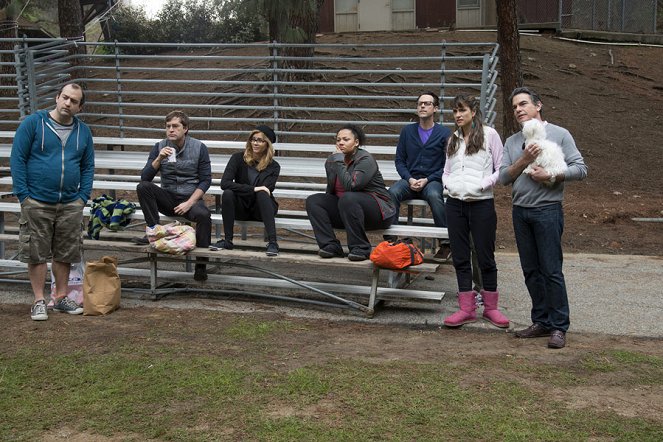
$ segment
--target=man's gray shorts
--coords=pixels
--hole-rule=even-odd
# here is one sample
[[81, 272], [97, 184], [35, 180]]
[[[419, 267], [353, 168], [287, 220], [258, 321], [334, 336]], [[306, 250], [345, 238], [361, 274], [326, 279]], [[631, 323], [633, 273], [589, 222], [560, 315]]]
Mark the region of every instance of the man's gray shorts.
[[52, 260], [65, 263], [80, 262], [81, 258], [82, 238], [81, 234], [84, 202], [80, 199], [67, 203], [48, 204], [30, 198], [26, 198], [21, 204], [21, 215], [19, 221], [19, 261], [31, 264], [40, 264]]

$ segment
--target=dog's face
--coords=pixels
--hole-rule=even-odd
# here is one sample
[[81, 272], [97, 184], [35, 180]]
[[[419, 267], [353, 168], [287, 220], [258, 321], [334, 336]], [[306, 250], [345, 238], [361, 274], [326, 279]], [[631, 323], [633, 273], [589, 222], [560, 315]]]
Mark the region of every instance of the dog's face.
[[524, 123], [522, 131], [523, 135], [527, 140], [534, 139], [545, 139], [546, 137], [545, 127], [544, 127], [542, 122], [537, 119], [530, 119]]

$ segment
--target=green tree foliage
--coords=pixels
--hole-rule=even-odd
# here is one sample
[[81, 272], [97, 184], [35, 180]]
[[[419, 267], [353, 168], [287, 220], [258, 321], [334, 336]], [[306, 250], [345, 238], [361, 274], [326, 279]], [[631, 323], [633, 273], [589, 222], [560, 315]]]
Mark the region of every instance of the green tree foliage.
[[144, 9], [130, 6], [121, 6], [113, 14], [110, 20], [112, 36], [116, 40], [122, 42], [204, 43], [229, 42], [254, 42], [265, 38], [262, 30], [264, 26], [262, 17], [247, 8], [247, 2], [240, 0], [219, 0], [212, 2], [201, 0], [169, 0], [158, 13], [156, 19], [148, 19]]

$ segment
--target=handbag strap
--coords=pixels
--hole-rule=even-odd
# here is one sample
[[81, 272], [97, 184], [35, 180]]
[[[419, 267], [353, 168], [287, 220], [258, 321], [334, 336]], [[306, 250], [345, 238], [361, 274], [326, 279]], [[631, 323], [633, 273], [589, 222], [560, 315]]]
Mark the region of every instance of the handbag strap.
[[423, 256], [420, 250], [413, 244], [409, 242], [402, 241], [398, 241], [400, 242], [406, 246], [410, 252], [410, 264], [408, 265], [414, 265], [415, 263], [415, 254], [420, 255], [423, 260]]

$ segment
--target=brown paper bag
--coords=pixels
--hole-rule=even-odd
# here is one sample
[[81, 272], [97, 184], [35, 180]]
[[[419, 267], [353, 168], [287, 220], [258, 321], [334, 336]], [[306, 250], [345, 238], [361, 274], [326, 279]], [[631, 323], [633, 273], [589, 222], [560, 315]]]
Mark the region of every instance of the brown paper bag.
[[84, 277], [83, 289], [84, 299], [83, 305], [84, 311], [84, 315], [104, 315], [113, 311], [118, 308], [120, 304], [121, 284], [119, 275], [117, 269], [117, 257], [104, 256], [98, 261], [93, 261], [87, 262]]

